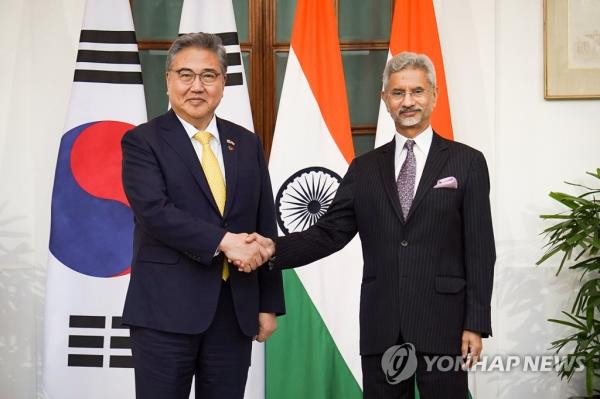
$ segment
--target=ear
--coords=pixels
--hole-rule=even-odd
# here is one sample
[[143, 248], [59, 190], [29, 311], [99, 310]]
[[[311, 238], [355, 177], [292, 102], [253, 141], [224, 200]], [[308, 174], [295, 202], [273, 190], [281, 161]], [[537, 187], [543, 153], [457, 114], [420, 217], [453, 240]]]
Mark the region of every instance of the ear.
[[388, 104], [388, 97], [386, 92], [384, 91], [386, 90], [382, 90], [380, 94], [380, 97], [382, 101], [383, 101], [387, 111], [389, 114], [390, 110]]
[[388, 102], [387, 103], [388, 98], [386, 93], [385, 90], [382, 90], [380, 93], [380, 98], [383, 102], [388, 113], [389, 113], [389, 109]]

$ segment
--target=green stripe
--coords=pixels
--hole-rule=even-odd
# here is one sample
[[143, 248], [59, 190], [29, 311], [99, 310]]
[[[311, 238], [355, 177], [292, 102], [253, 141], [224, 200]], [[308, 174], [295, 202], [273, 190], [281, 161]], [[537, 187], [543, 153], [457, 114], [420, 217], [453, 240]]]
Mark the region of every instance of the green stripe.
[[[286, 316], [278, 318], [278, 327], [276, 333], [266, 342], [266, 399], [362, 399], [362, 391], [340, 353], [321, 317], [294, 270], [285, 270], [283, 275], [286, 305]], [[420, 398], [415, 380], [415, 399]], [[470, 392], [468, 398], [472, 398]]]
[[362, 399], [362, 391], [340, 353], [331, 335], [295, 271], [289, 270], [283, 272], [286, 306], [286, 315], [278, 319], [278, 329], [266, 344], [266, 399], [331, 399], [335, 398], [354, 399]]

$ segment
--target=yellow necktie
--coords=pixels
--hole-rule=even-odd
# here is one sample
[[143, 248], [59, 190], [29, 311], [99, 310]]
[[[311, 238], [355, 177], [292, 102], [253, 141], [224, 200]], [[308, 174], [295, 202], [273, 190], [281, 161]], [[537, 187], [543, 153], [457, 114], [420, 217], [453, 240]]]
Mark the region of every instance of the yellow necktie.
[[[226, 189], [224, 179], [217, 159], [210, 146], [210, 140], [212, 139], [212, 135], [206, 131], [200, 131], [192, 137], [201, 143], [202, 147], [202, 159], [201, 164], [210, 188], [221, 215], [223, 215], [226, 201]], [[227, 259], [226, 257], [224, 260], [222, 272], [222, 278], [225, 282], [229, 276], [229, 271]]]

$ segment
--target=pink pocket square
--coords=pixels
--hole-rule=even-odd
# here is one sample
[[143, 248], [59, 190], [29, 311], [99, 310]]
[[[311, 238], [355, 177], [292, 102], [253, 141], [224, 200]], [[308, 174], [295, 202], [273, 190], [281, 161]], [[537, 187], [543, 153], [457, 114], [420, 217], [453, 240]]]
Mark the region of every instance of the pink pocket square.
[[458, 183], [455, 177], [451, 176], [438, 180], [436, 186], [435, 184], [434, 188], [446, 188], [457, 189], [458, 187]]

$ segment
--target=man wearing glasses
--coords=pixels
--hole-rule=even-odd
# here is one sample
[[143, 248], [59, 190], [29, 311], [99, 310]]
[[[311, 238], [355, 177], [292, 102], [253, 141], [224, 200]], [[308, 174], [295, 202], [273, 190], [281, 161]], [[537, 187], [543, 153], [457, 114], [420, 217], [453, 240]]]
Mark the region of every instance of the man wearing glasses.
[[[248, 237], [247, 242], [255, 240], [276, 255], [269, 263], [274, 270], [305, 265], [343, 248], [358, 232], [361, 238], [364, 260], [360, 310], [360, 348], [362, 359], [364, 397], [368, 399], [414, 398], [415, 379], [422, 399], [464, 399], [468, 397], [466, 371], [460, 367], [464, 357], [466, 368], [477, 361], [482, 351], [482, 338], [491, 334], [490, 306], [495, 258], [495, 249], [490, 209], [488, 169], [482, 153], [465, 145], [444, 139], [432, 130], [429, 121], [437, 99], [435, 69], [427, 55], [404, 52], [389, 60], [384, 71], [382, 98], [395, 124], [396, 135], [389, 143], [354, 160], [347, 171], [327, 212], [308, 230], [272, 240], [254, 234]], [[453, 362], [451, 369], [428, 368], [428, 360], [447, 355]], [[419, 363], [407, 366], [409, 351]], [[403, 375], [399, 365], [413, 368], [408, 375]], [[249, 271], [253, 267], [239, 263]]]
[[253, 338], [264, 342], [276, 328], [276, 315], [285, 313], [281, 273], [263, 268], [251, 274], [240, 273], [228, 260], [238, 260], [255, 267], [267, 259], [267, 251], [257, 244], [245, 242], [246, 232], [255, 231], [265, 235], [276, 235], [275, 214], [269, 175], [259, 138], [244, 128], [214, 115], [223, 95], [227, 69], [226, 52], [217, 36], [204, 33], [182, 35], [175, 40], [167, 54], [166, 67], [167, 92], [172, 110], [129, 131], [122, 140], [124, 189], [135, 217], [131, 278], [124, 308], [123, 322], [130, 326], [137, 398], [188, 399], [193, 376], [195, 379], [195, 398], [243, 398]]

